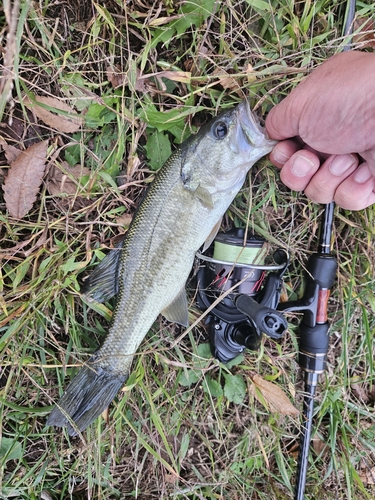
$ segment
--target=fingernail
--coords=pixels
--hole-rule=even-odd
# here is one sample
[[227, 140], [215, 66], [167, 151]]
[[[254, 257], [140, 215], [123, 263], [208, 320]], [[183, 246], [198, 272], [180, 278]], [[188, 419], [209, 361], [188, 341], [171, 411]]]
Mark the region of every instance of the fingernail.
[[276, 148], [273, 153], [273, 157], [275, 161], [281, 164], [285, 164], [289, 159], [291, 157], [285, 154], [278, 148]]
[[339, 155], [334, 158], [329, 167], [330, 172], [334, 175], [336, 176], [340, 176], [344, 174], [346, 172], [356, 163], [356, 159], [353, 155], [349, 154], [345, 155]]
[[292, 165], [291, 170], [293, 174], [299, 177], [302, 177], [308, 174], [315, 167], [315, 163], [311, 160], [302, 155], [298, 155], [294, 160]]
[[367, 164], [363, 164], [359, 169], [357, 169], [354, 175], [354, 179], [356, 183], [362, 184], [368, 181], [373, 175], [369, 168]]

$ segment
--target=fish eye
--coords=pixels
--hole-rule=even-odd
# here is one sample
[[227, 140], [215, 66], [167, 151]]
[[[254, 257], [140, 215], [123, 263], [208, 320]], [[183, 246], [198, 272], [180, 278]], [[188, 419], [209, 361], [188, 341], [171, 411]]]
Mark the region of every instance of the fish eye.
[[213, 132], [214, 136], [218, 139], [222, 139], [225, 138], [228, 132], [228, 128], [225, 122], [221, 121], [219, 121], [219, 122], [215, 124], [213, 128]]

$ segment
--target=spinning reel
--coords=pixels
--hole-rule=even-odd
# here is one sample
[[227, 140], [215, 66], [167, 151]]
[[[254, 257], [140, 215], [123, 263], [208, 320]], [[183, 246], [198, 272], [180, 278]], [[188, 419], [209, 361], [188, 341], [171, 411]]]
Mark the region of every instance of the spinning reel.
[[205, 320], [213, 356], [223, 363], [227, 363], [245, 349], [258, 350], [263, 333], [274, 339], [280, 339], [287, 328], [287, 322], [281, 313], [277, 311], [283, 282], [282, 278], [289, 264], [288, 254], [282, 249], [277, 249], [273, 256], [274, 263], [270, 266], [264, 263], [266, 250], [265, 239], [248, 233], [245, 241], [245, 231], [241, 229], [234, 229], [226, 233], [219, 233], [207, 253], [196, 253], [201, 265], [197, 273], [198, 292], [197, 297], [197, 305], [203, 311], [209, 310]]

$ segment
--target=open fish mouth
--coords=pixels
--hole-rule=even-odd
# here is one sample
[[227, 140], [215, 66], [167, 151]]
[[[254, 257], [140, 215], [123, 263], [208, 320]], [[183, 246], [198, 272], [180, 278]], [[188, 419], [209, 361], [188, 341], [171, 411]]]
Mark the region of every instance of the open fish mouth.
[[253, 148], [259, 149], [262, 151], [262, 155], [266, 154], [271, 151], [278, 141], [268, 139], [265, 129], [260, 125], [258, 117], [251, 110], [250, 105], [247, 99], [245, 99], [237, 106], [237, 122], [238, 126], [237, 135], [240, 144], [243, 140], [247, 143], [242, 145], [241, 149], [249, 148], [249, 144]]

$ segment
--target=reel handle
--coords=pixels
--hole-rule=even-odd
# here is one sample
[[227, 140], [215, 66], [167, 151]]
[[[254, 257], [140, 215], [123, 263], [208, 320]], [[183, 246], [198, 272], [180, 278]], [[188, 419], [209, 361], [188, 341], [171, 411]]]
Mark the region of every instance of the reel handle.
[[[286, 320], [282, 314], [273, 309], [255, 301], [251, 296], [240, 294], [235, 298], [235, 304], [238, 310], [247, 316], [250, 321], [256, 329], [274, 339], [278, 339], [282, 337], [288, 325]], [[240, 339], [235, 339], [240, 343]]]

